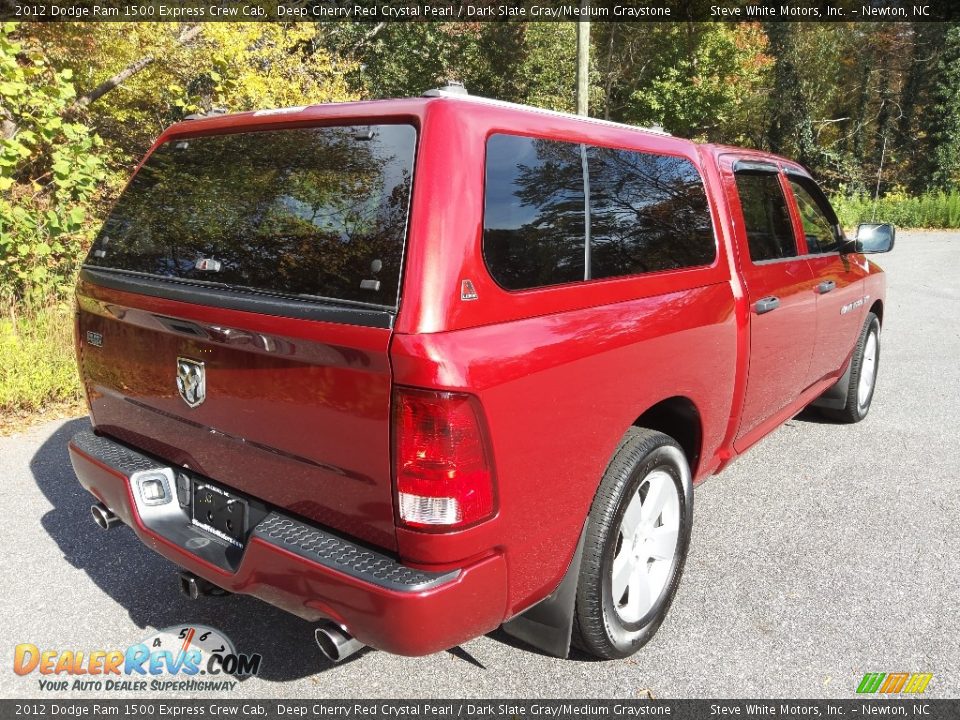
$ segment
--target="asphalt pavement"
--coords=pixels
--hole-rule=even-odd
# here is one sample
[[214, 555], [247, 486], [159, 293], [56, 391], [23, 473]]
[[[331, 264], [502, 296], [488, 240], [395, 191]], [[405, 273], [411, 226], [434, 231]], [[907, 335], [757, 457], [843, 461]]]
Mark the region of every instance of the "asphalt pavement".
[[809, 411], [789, 422], [729, 468], [697, 489], [695, 527], [683, 582], [667, 620], [652, 642], [632, 659], [601, 663], [577, 654], [566, 661], [545, 656], [498, 632], [426, 658], [404, 658], [367, 650], [342, 665], [329, 665], [314, 644], [311, 625], [249, 597], [234, 596], [190, 602], [178, 594], [175, 566], [141, 545], [127, 527], [104, 534], [90, 519], [90, 498], [75, 481], [64, 447], [71, 435], [87, 426], [85, 418], [51, 422], [0, 440], [0, 568], [0, 697], [97, 697], [97, 693], [41, 693], [36, 674], [22, 678], [12, 671], [14, 646], [25, 641], [43, 648], [91, 650], [128, 647], [163, 627], [198, 622], [220, 628], [244, 652], [263, 654], [262, 672], [223, 697], [298, 698], [349, 697], [715, 697], [851, 697], [865, 672], [932, 672], [927, 697], [960, 697], [960, 431], [960, 233], [901, 233], [894, 252], [877, 260], [889, 273], [879, 384], [869, 418], [856, 426], [834, 426]]

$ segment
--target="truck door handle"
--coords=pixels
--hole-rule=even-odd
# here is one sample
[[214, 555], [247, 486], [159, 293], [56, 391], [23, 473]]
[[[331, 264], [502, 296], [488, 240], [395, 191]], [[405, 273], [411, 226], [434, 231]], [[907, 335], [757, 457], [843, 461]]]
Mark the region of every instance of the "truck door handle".
[[819, 294], [825, 294], [831, 291], [836, 288], [836, 283], [831, 280], [821, 282], [816, 289]]
[[772, 311], [779, 307], [780, 302], [778, 297], [770, 296], [757, 301], [755, 305], [755, 310], [758, 315]]

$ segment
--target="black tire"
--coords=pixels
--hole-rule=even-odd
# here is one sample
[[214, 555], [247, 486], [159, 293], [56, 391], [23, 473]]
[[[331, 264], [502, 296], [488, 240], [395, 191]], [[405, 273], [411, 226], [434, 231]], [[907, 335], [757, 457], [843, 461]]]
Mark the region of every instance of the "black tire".
[[[599, 486], [591, 508], [578, 581], [572, 642], [578, 648], [599, 658], [611, 659], [628, 657], [649, 641], [663, 622], [679, 585], [689, 545], [693, 513], [693, 496], [691, 474], [685, 455], [676, 441], [663, 433], [632, 427], [624, 437]], [[656, 470], [663, 470], [672, 478], [679, 500], [679, 524], [676, 547], [663, 589], [644, 616], [633, 623], [625, 623], [616, 609], [612, 589], [613, 560], [618, 548], [621, 524], [631, 498], [646, 485], [648, 476]]]
[[[851, 362], [851, 370], [846, 391], [846, 405], [842, 408], [820, 408], [821, 414], [837, 422], [850, 424], [862, 421], [869, 412], [876, 386], [876, 381], [880, 364], [880, 327], [879, 318], [871, 311], [867, 316], [862, 330], [858, 338]], [[865, 351], [868, 346], [871, 333], [876, 337], [874, 368], [872, 383], [867, 394], [861, 399], [859, 391], [860, 383], [864, 368]]]

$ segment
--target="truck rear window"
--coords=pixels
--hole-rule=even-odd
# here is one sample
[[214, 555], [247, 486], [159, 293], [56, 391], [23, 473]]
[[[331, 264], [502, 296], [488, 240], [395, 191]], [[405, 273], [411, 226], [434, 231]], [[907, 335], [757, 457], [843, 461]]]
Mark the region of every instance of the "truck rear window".
[[384, 124], [265, 131], [176, 139], [164, 143], [148, 158], [114, 207], [87, 259], [87, 265], [216, 287], [396, 308], [416, 144], [416, 131], [412, 126]]

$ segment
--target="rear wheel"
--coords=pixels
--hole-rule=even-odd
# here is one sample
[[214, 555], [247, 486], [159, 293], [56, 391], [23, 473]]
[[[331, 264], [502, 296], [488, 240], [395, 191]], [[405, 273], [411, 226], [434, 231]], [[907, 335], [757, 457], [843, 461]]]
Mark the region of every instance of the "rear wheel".
[[660, 432], [631, 427], [603, 478], [591, 509], [578, 582], [573, 641], [577, 647], [600, 658], [620, 658], [630, 656], [651, 639], [663, 621], [678, 587], [688, 549], [692, 520], [692, 485], [690, 469], [683, 451], [673, 439]]
[[821, 412], [827, 417], [843, 423], [858, 423], [868, 415], [875, 389], [880, 357], [880, 323], [876, 315], [871, 312], [867, 316], [851, 361], [852, 365], [847, 388], [845, 407], [839, 409], [821, 408]]

